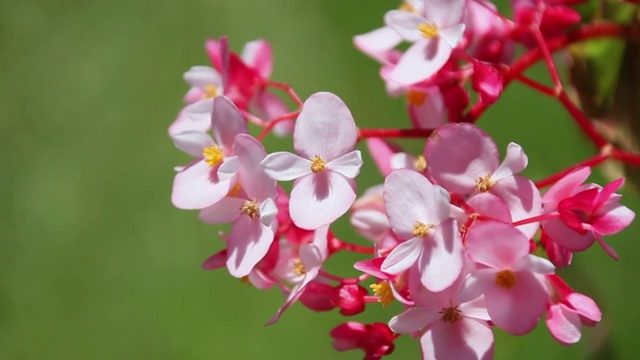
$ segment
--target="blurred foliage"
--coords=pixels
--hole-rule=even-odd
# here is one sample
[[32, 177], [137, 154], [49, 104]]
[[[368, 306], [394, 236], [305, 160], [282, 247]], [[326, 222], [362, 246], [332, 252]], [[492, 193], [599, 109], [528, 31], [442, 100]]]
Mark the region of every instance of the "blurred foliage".
[[[361, 127], [408, 127], [402, 99], [388, 99], [378, 75], [378, 65], [353, 49], [350, 37], [380, 26], [384, 12], [396, 3], [385, 1], [308, 0], [303, 2], [280, 0], [256, 1], [189, 0], [148, 2], [138, 1], [9, 0], [0, 2], [0, 95], [2, 147], [2, 197], [0, 275], [0, 359], [295, 359], [358, 359], [361, 352], [334, 353], [328, 331], [344, 319], [335, 312], [317, 315], [296, 304], [274, 327], [262, 327], [284, 300], [279, 291], [258, 292], [221, 271], [205, 272], [200, 269], [201, 261], [222, 247], [215, 228], [198, 222], [196, 213], [174, 209], [169, 202], [174, 166], [186, 163], [189, 158], [174, 148], [165, 131], [182, 105], [180, 100], [187, 89], [180, 76], [192, 65], [207, 63], [202, 41], [228, 33], [233, 48], [239, 50], [244, 42], [260, 37], [271, 40], [275, 55], [275, 80], [290, 83], [303, 98], [320, 90], [335, 92], [347, 102]], [[579, 291], [594, 297], [604, 312], [604, 321], [595, 328], [585, 329], [582, 343], [568, 348], [555, 343], [542, 325], [525, 338], [496, 333], [496, 359], [634, 358], [640, 349], [636, 333], [640, 318], [637, 301], [640, 278], [640, 246], [635, 235], [640, 228], [637, 222], [622, 234], [608, 239], [621, 255], [620, 264], [610, 259], [597, 247], [577, 256], [573, 267], [559, 272]], [[502, 150], [511, 140], [524, 146], [531, 163], [526, 173], [536, 180], [592, 155], [593, 150], [558, 103], [515, 84], [479, 123], [495, 137]], [[373, 303], [365, 314], [353, 318], [362, 322], [385, 321], [402, 310], [396, 303], [384, 309]], [[392, 359], [418, 358], [418, 342], [402, 337]], [[369, 161], [359, 179], [359, 192], [381, 181]], [[626, 191], [623, 203], [640, 210], [638, 194]], [[342, 223], [335, 229], [342, 237], [359, 241]], [[337, 266], [348, 271], [355, 256], [345, 256]], [[411, 150], [420, 151], [420, 141], [411, 141]], [[529, 75], [544, 76], [541, 66]], [[266, 148], [283, 147], [273, 139]]]

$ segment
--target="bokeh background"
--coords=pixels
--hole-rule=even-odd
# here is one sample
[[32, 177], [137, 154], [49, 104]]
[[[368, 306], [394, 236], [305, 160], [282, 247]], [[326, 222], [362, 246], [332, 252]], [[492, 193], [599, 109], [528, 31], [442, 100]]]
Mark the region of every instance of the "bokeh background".
[[[0, 0], [0, 145], [2, 152], [0, 239], [0, 359], [359, 359], [361, 352], [334, 353], [328, 331], [345, 319], [335, 312], [318, 315], [296, 304], [274, 327], [263, 326], [284, 300], [278, 290], [262, 292], [244, 285], [221, 270], [206, 273], [199, 268], [203, 260], [223, 246], [215, 228], [198, 222], [197, 213], [177, 210], [169, 203], [174, 166], [187, 163], [188, 157], [174, 148], [165, 131], [182, 105], [181, 99], [187, 88], [181, 76], [190, 66], [208, 64], [202, 45], [206, 38], [228, 34], [233, 48], [238, 52], [245, 42], [258, 38], [270, 39], [275, 55], [275, 80], [290, 83], [303, 98], [316, 91], [331, 91], [344, 98], [361, 127], [407, 127], [403, 99], [389, 99], [377, 75], [378, 66], [351, 46], [351, 37], [381, 25], [383, 12], [397, 5], [394, 1], [336, 0], [233, 0], [132, 1]], [[608, 241], [622, 255], [619, 264], [609, 258], [597, 246], [577, 256], [573, 267], [560, 272], [576, 290], [593, 296], [604, 312], [604, 320], [595, 328], [586, 328], [581, 344], [566, 348], [554, 342], [543, 325], [527, 336], [515, 337], [496, 331], [496, 359], [633, 359], [640, 352], [638, 294], [640, 279], [640, 244], [637, 238], [640, 221]], [[593, 150], [558, 104], [515, 84], [479, 123], [495, 138], [502, 150], [511, 140], [524, 146], [531, 160], [527, 175], [539, 179], [591, 155]], [[385, 322], [402, 309], [396, 304], [384, 309], [373, 303], [367, 312], [352, 320]], [[401, 338], [392, 359], [418, 358], [418, 341]], [[359, 180], [360, 191], [382, 180], [369, 161]], [[640, 209], [638, 192], [626, 187], [623, 202], [635, 210]], [[333, 265], [353, 274], [349, 262], [358, 259], [345, 257]], [[335, 229], [342, 236], [354, 238], [345, 226]], [[419, 151], [419, 143], [411, 142], [410, 150]], [[277, 148], [291, 143], [266, 143]], [[592, 180], [605, 181], [597, 171]]]

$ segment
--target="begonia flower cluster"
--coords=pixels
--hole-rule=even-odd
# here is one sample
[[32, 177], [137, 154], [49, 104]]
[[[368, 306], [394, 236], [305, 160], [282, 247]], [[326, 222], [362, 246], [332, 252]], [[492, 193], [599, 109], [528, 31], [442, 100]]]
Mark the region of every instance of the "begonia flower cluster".
[[[408, 121], [399, 129], [367, 129], [355, 120], [346, 103], [336, 94], [318, 91], [302, 101], [290, 86], [270, 80], [273, 61], [269, 43], [263, 39], [246, 44], [240, 55], [231, 51], [226, 37], [205, 42], [211, 66], [194, 66], [183, 75], [190, 88], [184, 98], [186, 104], [168, 130], [174, 145], [194, 159], [176, 168], [171, 199], [176, 208], [199, 211], [199, 220], [209, 224], [229, 224], [219, 237], [222, 249], [205, 260], [204, 270], [225, 269], [230, 275], [261, 290], [276, 288], [284, 293], [283, 305], [265, 318], [267, 325], [286, 319], [286, 311], [297, 302], [314, 311], [338, 311], [345, 316], [358, 315], [370, 307], [398, 303], [396, 313], [368, 324], [348, 320], [329, 331], [336, 351], [361, 349], [366, 359], [378, 359], [393, 352], [395, 339], [406, 334], [419, 341], [424, 359], [491, 359], [494, 352], [494, 328], [517, 336], [529, 333], [543, 320], [554, 340], [566, 346], [580, 341], [583, 325], [593, 326], [601, 320], [601, 311], [593, 299], [572, 289], [558, 272], [572, 263], [573, 255], [597, 244], [616, 261], [619, 257], [606, 238], [627, 228], [636, 214], [620, 202], [623, 177], [603, 186], [588, 181], [592, 167], [609, 156], [636, 162], [634, 156], [605, 143], [596, 159], [570, 166], [540, 183], [522, 174], [529, 164], [525, 149], [513, 141], [501, 150], [491, 136], [475, 123], [486, 108], [494, 104], [511, 80], [519, 80], [549, 96], [545, 87], [521, 73], [537, 59], [547, 65], [553, 79], [558, 75], [549, 48], [539, 50], [582, 20], [569, 1], [512, 1], [514, 19], [502, 15], [491, 2], [484, 0], [407, 0], [382, 16], [383, 26], [353, 38], [355, 47], [381, 64], [380, 75], [390, 96], [406, 96]], [[326, 269], [326, 261], [340, 251], [360, 252], [362, 259], [353, 265], [360, 276], [347, 278]], [[261, 141], [270, 134], [293, 137], [292, 151], [269, 151]], [[364, 165], [379, 172], [379, 185], [359, 190], [356, 182]], [[418, 153], [409, 153], [389, 138], [415, 138], [424, 148]], [[580, 110], [565, 99], [562, 83], [556, 83], [559, 100], [583, 127]], [[345, 216], [357, 234], [357, 239], [334, 224]], [[357, 143], [365, 144], [374, 163], [365, 164]], [[596, 131], [584, 130], [597, 146], [601, 141]], [[531, 52], [516, 58], [518, 47]], [[291, 109], [281, 96], [289, 97], [295, 108]], [[469, 107], [473, 93], [478, 103]]]

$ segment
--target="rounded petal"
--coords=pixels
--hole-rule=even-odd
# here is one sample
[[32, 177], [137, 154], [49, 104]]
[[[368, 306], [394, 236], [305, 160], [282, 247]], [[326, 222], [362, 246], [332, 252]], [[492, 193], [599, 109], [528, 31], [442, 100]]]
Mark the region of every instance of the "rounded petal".
[[[498, 182], [491, 188], [491, 192], [501, 198], [508, 207], [511, 213], [512, 221], [517, 221], [537, 216], [541, 214], [542, 210], [542, 205], [540, 193], [538, 189], [530, 179], [520, 176], [511, 176], [504, 178]], [[516, 227], [527, 237], [532, 238], [539, 228], [539, 223], [536, 222]]]
[[439, 34], [440, 38], [444, 40], [451, 48], [455, 48], [460, 40], [463, 36], [465, 29], [465, 24], [457, 24], [452, 26], [441, 29]]
[[227, 194], [231, 187], [232, 181], [228, 180], [220, 181], [212, 176], [212, 169], [205, 161], [200, 161], [184, 169], [175, 176], [172, 191], [172, 202], [174, 206], [183, 209], [202, 209], [213, 204], [223, 198]]
[[584, 183], [591, 173], [591, 167], [581, 167], [568, 174], [558, 181], [546, 192], [542, 198], [545, 214], [556, 210], [558, 203], [563, 200], [576, 194], [580, 186]]
[[233, 102], [225, 96], [218, 96], [213, 99], [213, 110], [211, 116], [211, 124], [213, 133], [217, 143], [222, 147], [227, 156], [232, 149], [236, 134], [248, 133], [247, 125], [241, 114]]
[[195, 121], [189, 117], [187, 111], [188, 107], [184, 107], [180, 112], [174, 121], [170, 126], [168, 130], [169, 135], [172, 136], [179, 133], [187, 131], [193, 131], [206, 132], [210, 130], [210, 116], [204, 116], [201, 121]]
[[608, 206], [602, 215], [599, 216], [592, 222], [593, 230], [602, 235], [611, 235], [620, 232], [630, 224], [635, 217], [635, 213], [627, 207], [617, 203], [612, 204], [612, 206]]
[[525, 153], [521, 146], [515, 143], [511, 142], [508, 146], [507, 150], [507, 154], [505, 158], [492, 175], [490, 180], [497, 182], [504, 178], [514, 175], [525, 169], [528, 163], [528, 158]]
[[466, 2], [466, 0], [426, 0], [424, 5], [426, 18], [431, 21], [435, 22], [442, 28], [446, 28], [456, 24], [460, 24], [463, 18]]
[[363, 163], [361, 153], [359, 150], [354, 150], [331, 161], [326, 164], [327, 168], [340, 174], [348, 178], [352, 179], [356, 177], [359, 173], [361, 167]]
[[227, 267], [231, 275], [238, 278], [248, 275], [257, 263], [265, 256], [269, 249], [274, 238], [274, 233], [271, 228], [263, 225], [260, 221], [256, 221], [247, 216], [241, 216], [234, 224], [228, 237], [228, 252]]
[[570, 345], [578, 342], [581, 337], [581, 333], [582, 323], [579, 315], [561, 303], [550, 306], [547, 315], [546, 324], [551, 334], [555, 340], [564, 345]]
[[508, 269], [520, 259], [529, 254], [529, 241], [525, 236], [511, 225], [496, 221], [478, 222], [471, 226], [468, 231], [466, 240], [467, 250], [470, 257], [475, 261], [484, 265], [497, 269]]
[[203, 158], [203, 149], [212, 145], [215, 144], [212, 138], [206, 133], [198, 131], [185, 131], [171, 136], [175, 146], [184, 152], [188, 154], [197, 158]]
[[239, 165], [239, 160], [237, 156], [233, 156], [224, 160], [224, 161], [218, 168], [217, 172], [218, 178], [222, 181], [231, 179], [238, 173], [240, 164]]
[[427, 242], [423, 245], [423, 249], [420, 258], [420, 267], [422, 284], [429, 290], [435, 292], [443, 291], [452, 285], [461, 273], [464, 264], [464, 260], [462, 254], [462, 241], [459, 234], [457, 224], [454, 219], [450, 219], [437, 226], [433, 234]]
[[402, 41], [402, 37], [394, 30], [390, 27], [386, 26], [374, 30], [367, 33], [355, 36], [353, 40], [355, 47], [364, 53], [370, 56], [381, 63], [386, 63], [388, 58], [387, 53], [390, 50], [396, 47]]
[[473, 196], [467, 200], [467, 204], [473, 208], [479, 214], [501, 222], [510, 223], [512, 222], [511, 214], [506, 204], [497, 196], [488, 192], [480, 193]]
[[453, 50], [451, 46], [439, 36], [432, 38], [424, 38], [414, 43], [402, 56], [397, 64], [389, 74], [389, 79], [401, 85], [409, 86], [427, 79], [437, 73], [445, 64], [449, 59]]
[[213, 85], [217, 87], [222, 86], [222, 80], [219, 73], [214, 69], [210, 67], [206, 66], [192, 66], [188, 71], [184, 73], [183, 78], [189, 85], [197, 87], [202, 89], [209, 85]]
[[447, 124], [434, 132], [426, 143], [425, 154], [429, 171], [438, 184], [453, 192], [463, 195], [473, 193], [476, 189], [476, 183], [479, 178], [489, 175], [498, 167], [499, 154], [496, 144], [488, 134], [474, 125], [463, 123]]
[[324, 171], [316, 174], [310, 174], [300, 179], [294, 186], [291, 192], [289, 207], [292, 220], [298, 227], [309, 230], [317, 229], [322, 226], [328, 225], [347, 212], [355, 200], [356, 196], [354, 188], [355, 185], [338, 173], [331, 171]]
[[439, 89], [434, 87], [427, 90], [422, 89], [418, 90], [414, 89], [410, 91], [419, 91], [425, 93], [425, 99], [419, 104], [409, 104], [409, 113], [413, 123], [417, 128], [430, 129], [435, 129], [445, 124], [447, 120], [447, 109], [442, 94]]
[[266, 226], [270, 226], [276, 218], [278, 211], [277, 207], [275, 203], [272, 198], [268, 198], [260, 205], [260, 217], [262, 224]]
[[411, 333], [416, 332], [430, 325], [436, 321], [439, 321], [442, 315], [436, 310], [420, 308], [412, 308], [414, 309], [409, 309], [402, 313], [392, 318], [389, 322], [389, 327], [396, 333]]
[[448, 323], [440, 321], [435, 323], [429, 327], [420, 340], [424, 360], [425, 359], [452, 360], [488, 360], [493, 358], [494, 342], [493, 334], [491, 329], [486, 322], [465, 318], [453, 323]]
[[239, 218], [242, 213], [240, 209], [242, 205], [246, 200], [241, 198], [233, 197], [225, 197], [216, 203], [201, 210], [199, 214], [199, 219], [205, 223], [214, 224], [223, 224], [230, 223]]
[[409, 42], [416, 42], [424, 38], [419, 29], [419, 25], [428, 22], [428, 20], [422, 17], [410, 12], [399, 10], [391, 10], [386, 13], [384, 17], [385, 24], [391, 28], [405, 40]]
[[272, 178], [279, 181], [290, 181], [312, 173], [310, 169], [311, 161], [294, 154], [287, 152], [278, 152], [267, 155], [260, 165], [264, 168], [265, 172]]
[[592, 231], [588, 231], [585, 235], [581, 235], [567, 226], [561, 220], [551, 220], [543, 223], [543, 228], [550, 239], [562, 247], [568, 249], [569, 251], [576, 252], [585, 250], [591, 246], [596, 239]]
[[419, 238], [414, 238], [400, 244], [394, 248], [381, 265], [381, 271], [390, 274], [396, 275], [410, 268], [418, 259], [422, 251], [424, 239]]
[[310, 96], [303, 105], [302, 110], [296, 121], [294, 133], [294, 146], [298, 154], [310, 159], [317, 154], [327, 162], [337, 158], [353, 150], [358, 136], [358, 131], [351, 113], [344, 102], [336, 95], [326, 92], [320, 92]]
[[238, 158], [239, 166], [239, 181], [243, 189], [250, 198], [261, 200], [269, 198], [275, 198], [277, 194], [276, 182], [269, 176], [261, 166], [261, 161], [266, 157], [266, 152], [263, 146], [258, 140], [247, 134], [237, 134], [234, 144], [233, 149]]
[[539, 274], [553, 274], [555, 270], [554, 266], [549, 260], [530, 254], [523, 257], [519, 260], [512, 266], [512, 270], [517, 272], [520, 271], [527, 271]]
[[185, 107], [184, 111], [186, 116], [190, 120], [191, 124], [189, 128], [193, 129], [210, 128], [211, 124], [211, 117], [213, 106], [213, 98], [206, 98]]
[[246, 43], [241, 54], [242, 60], [249, 66], [253, 68], [264, 78], [269, 78], [271, 74], [273, 65], [273, 59], [271, 47], [268, 41], [264, 40], [257, 40]]
[[587, 296], [582, 294], [573, 292], [566, 296], [567, 297], [563, 300], [572, 307], [580, 316], [585, 318], [593, 322], [599, 322], [602, 317], [602, 313], [597, 305], [594, 300]]

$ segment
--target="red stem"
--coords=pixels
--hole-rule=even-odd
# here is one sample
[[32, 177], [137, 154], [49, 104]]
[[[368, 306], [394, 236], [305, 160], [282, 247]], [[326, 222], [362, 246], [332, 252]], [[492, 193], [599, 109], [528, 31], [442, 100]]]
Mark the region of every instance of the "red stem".
[[369, 128], [359, 128], [359, 134], [358, 141], [367, 138], [427, 138], [433, 133], [434, 129], [391, 129]]
[[[535, 183], [538, 188], [542, 188], [551, 185], [575, 169], [581, 167], [586, 166], [593, 167], [599, 164], [608, 159], [610, 155], [605, 152], [603, 152], [588, 159], [563, 170], [548, 177]], [[640, 162], [640, 157], [637, 156]]]
[[525, 219], [520, 220], [512, 223], [514, 227], [542, 221], [555, 219], [559, 217], [559, 213], [556, 211], [548, 214], [544, 214], [537, 216]]

